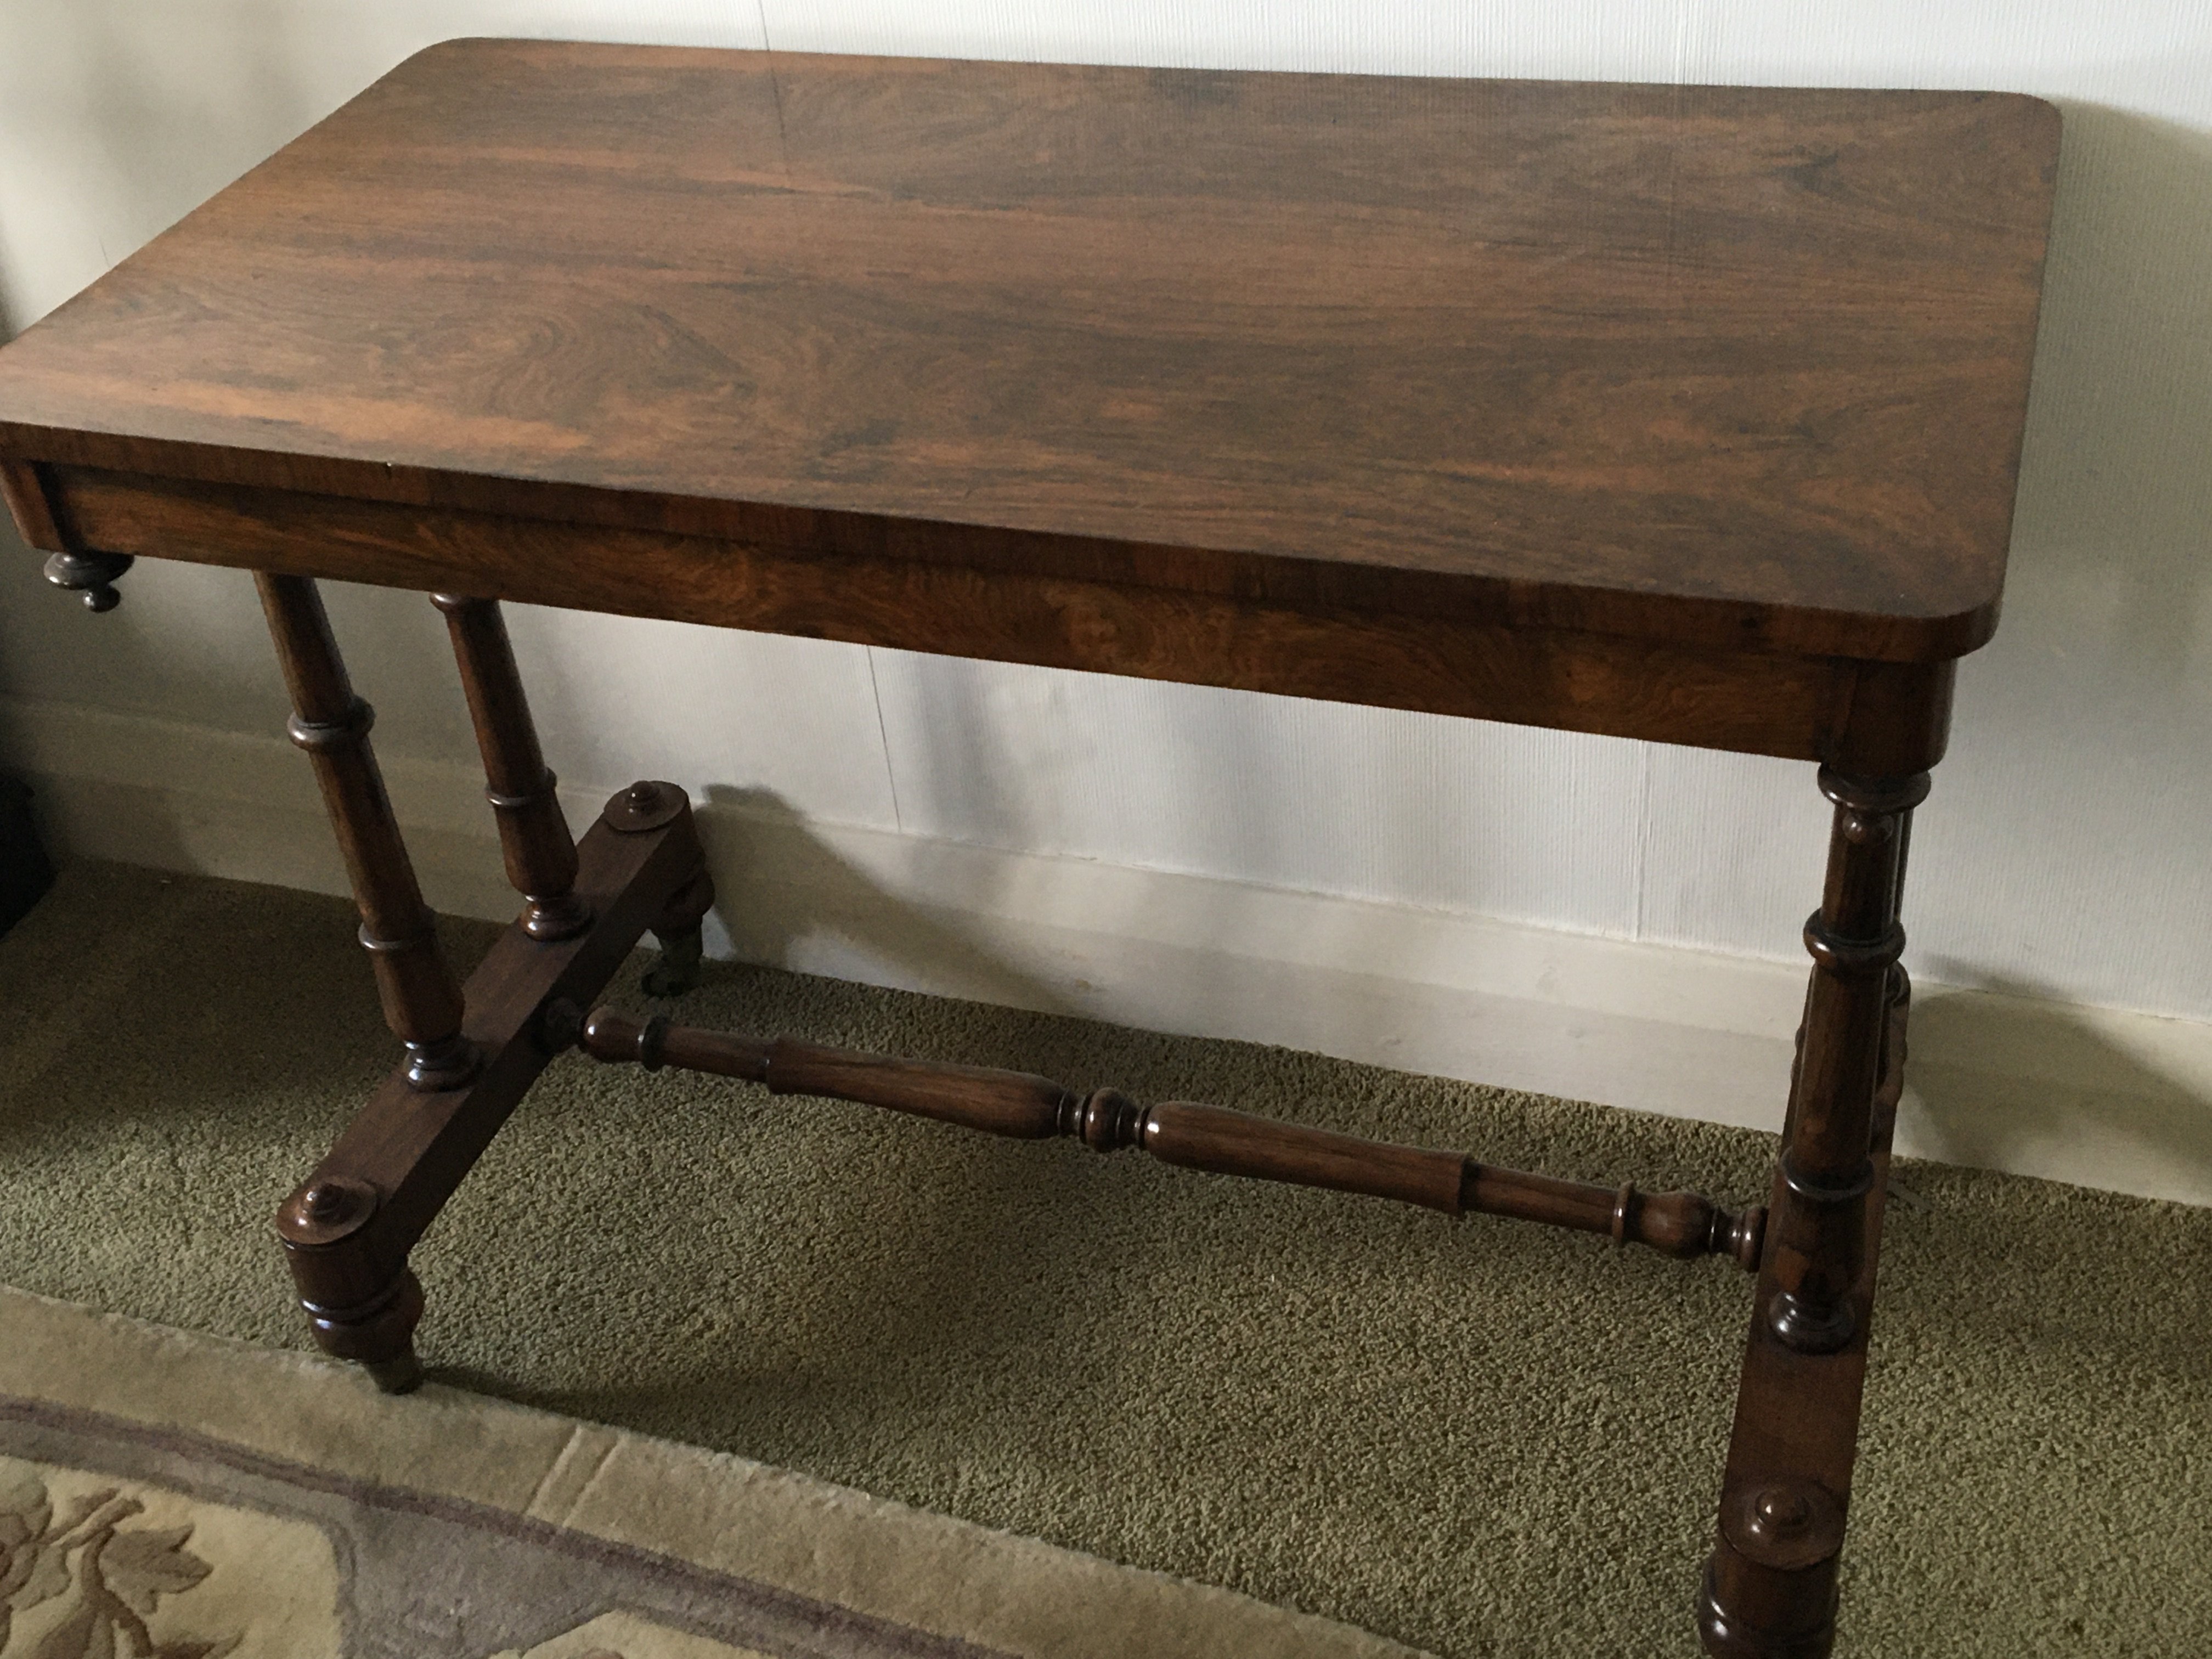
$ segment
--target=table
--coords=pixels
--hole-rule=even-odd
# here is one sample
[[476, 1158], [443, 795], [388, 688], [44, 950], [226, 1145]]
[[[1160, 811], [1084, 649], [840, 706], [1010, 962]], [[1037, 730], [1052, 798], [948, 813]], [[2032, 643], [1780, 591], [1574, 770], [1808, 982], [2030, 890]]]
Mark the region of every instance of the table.
[[[0, 351], [0, 471], [15, 519], [57, 581], [104, 609], [137, 556], [253, 569], [309, 753], [347, 858], [401, 1065], [277, 1219], [317, 1338], [396, 1390], [417, 1381], [411, 1247], [554, 1053], [693, 1066], [1024, 1136], [1067, 1134], [1192, 1166], [1569, 1224], [1757, 1271], [1745, 1363], [1697, 1621], [1715, 1655], [1820, 1655], [1830, 1645], [1909, 1002], [1898, 915], [1911, 816], [1946, 744], [1954, 661], [1990, 636], [2002, 589], [2060, 124], [2050, 106], [2008, 94], [1621, 86], [1018, 65], [465, 40], [420, 53]], [[1817, 762], [1834, 823], [1783, 1144], [1765, 1206], [1584, 1185], [1111, 1090], [714, 1034], [587, 1009], [646, 931], [665, 947], [649, 988], [686, 988], [713, 894], [683, 791], [641, 780], [573, 841], [553, 793], [497, 606], [505, 599], [1614, 734]], [[453, 636], [520, 915], [463, 991], [441, 959], [319, 596], [319, 577], [433, 592]]]

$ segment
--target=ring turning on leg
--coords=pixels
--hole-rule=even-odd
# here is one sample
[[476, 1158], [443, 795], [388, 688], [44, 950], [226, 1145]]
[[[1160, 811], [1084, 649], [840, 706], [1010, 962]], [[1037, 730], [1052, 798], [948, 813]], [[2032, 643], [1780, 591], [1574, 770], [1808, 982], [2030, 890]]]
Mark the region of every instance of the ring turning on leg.
[[487, 778], [487, 797], [495, 813], [508, 878], [526, 900], [520, 924], [529, 936], [546, 942], [572, 938], [591, 925], [591, 909], [574, 890], [578, 866], [575, 846], [556, 793], [556, 776], [545, 764], [501, 613], [495, 600], [439, 594], [432, 601], [445, 614]]
[[1867, 1196], [1871, 1190], [1870, 1124], [1895, 968], [1905, 942], [1898, 918], [1910, 812], [1929, 793], [1926, 773], [1891, 780], [1850, 779], [1823, 769], [1820, 784], [1836, 807], [1823, 903], [1805, 924], [1804, 941], [1814, 963], [1790, 1138], [1780, 1156], [1773, 1230], [1778, 1285], [1769, 1310], [1770, 1328], [1784, 1344], [1802, 1352], [1832, 1352], [1850, 1341], [1856, 1322], [1851, 1297], [1862, 1267]]
[[1891, 1130], [1902, 1083], [1910, 986], [1898, 960], [1905, 941], [1898, 921], [1911, 811], [1927, 795], [1927, 775], [1855, 779], [1823, 769], [1820, 783], [1836, 808], [1822, 906], [1806, 924], [1805, 942], [1814, 962], [1723, 1486], [1717, 1541], [1699, 1595], [1699, 1626], [1706, 1650], [1724, 1659], [1822, 1659], [1834, 1639], [1838, 1566], [1850, 1490]]
[[354, 1309], [331, 1310], [302, 1300], [318, 1346], [331, 1357], [360, 1364], [380, 1392], [397, 1395], [413, 1392], [425, 1379], [411, 1337], [426, 1305], [422, 1287], [411, 1270], [404, 1269], [392, 1285], [365, 1305]]
[[462, 994], [438, 946], [432, 913], [424, 903], [368, 740], [374, 713], [353, 691], [315, 584], [307, 578], [263, 573], [255, 577], [295, 711], [288, 726], [294, 743], [308, 753], [342, 851], [362, 919], [361, 940], [371, 957], [387, 1024], [407, 1047], [409, 1082], [420, 1091], [436, 1092], [460, 1087], [475, 1074], [481, 1057], [462, 1033]]

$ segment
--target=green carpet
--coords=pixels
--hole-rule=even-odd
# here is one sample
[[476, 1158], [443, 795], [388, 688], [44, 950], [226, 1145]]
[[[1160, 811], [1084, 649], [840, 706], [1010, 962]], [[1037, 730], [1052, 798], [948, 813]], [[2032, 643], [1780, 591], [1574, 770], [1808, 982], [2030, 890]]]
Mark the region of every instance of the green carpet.
[[[1131, 1155], [1000, 1141], [888, 1114], [567, 1057], [556, 1062], [415, 1257], [430, 1301], [420, 1345], [434, 1376], [526, 1401], [789, 1466], [915, 1504], [1346, 1620], [1448, 1656], [1682, 1656], [1732, 1401], [1748, 1281], [1716, 1261], [1678, 1263], [1543, 1228], [1181, 1172]], [[1937, 1165], [1899, 1166], [1928, 1208], [1893, 1206], [1844, 1589], [1845, 1655], [2198, 1655], [2212, 1642], [2212, 1212]], [[0, 945], [0, 1281], [106, 1309], [284, 1346], [305, 1346], [268, 1218], [393, 1059], [345, 903], [269, 888], [80, 866]], [[1735, 1201], [1764, 1189], [1766, 1138], [1227, 1042], [1178, 1039], [760, 970], [721, 968], [681, 1006], [696, 1023], [1047, 1072], [1073, 1084], [1218, 1102], [1589, 1179], [1692, 1185]], [[471, 963], [494, 930], [456, 923], [450, 945]]]

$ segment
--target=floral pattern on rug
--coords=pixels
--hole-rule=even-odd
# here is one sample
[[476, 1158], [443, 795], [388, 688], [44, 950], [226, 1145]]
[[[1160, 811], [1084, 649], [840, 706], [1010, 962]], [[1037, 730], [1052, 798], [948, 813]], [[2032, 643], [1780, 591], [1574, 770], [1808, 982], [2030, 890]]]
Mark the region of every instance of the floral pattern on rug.
[[112, 1487], [94, 1491], [57, 1509], [44, 1483], [27, 1474], [0, 1486], [0, 1655], [21, 1651], [33, 1659], [106, 1659], [112, 1654], [138, 1659], [222, 1659], [235, 1651], [239, 1639], [156, 1641], [146, 1624], [163, 1598], [189, 1592], [207, 1577], [210, 1565], [185, 1548], [192, 1527], [126, 1528], [123, 1523], [143, 1515], [144, 1504]]
[[[264, 1456], [178, 1431], [140, 1426], [74, 1410], [0, 1396], [0, 1659], [1012, 1659], [1004, 1652], [501, 1509]], [[454, 1436], [456, 1455], [471, 1449], [466, 1432]]]
[[509, 1650], [491, 1659], [772, 1659], [757, 1649], [738, 1646], [678, 1631], [659, 1623], [627, 1613], [615, 1613], [600, 1616], [557, 1638], [526, 1650]]
[[[222, 1505], [205, 1504], [158, 1486], [100, 1477], [90, 1472], [0, 1458], [0, 1659], [295, 1659], [336, 1650], [336, 1563], [318, 1530]], [[275, 1574], [289, 1580], [272, 1605], [267, 1581]]]
[[[0, 1659], [240, 1659], [280, 1651], [289, 1659], [333, 1659], [342, 1650], [332, 1627], [329, 1646], [301, 1647], [297, 1603], [302, 1560], [298, 1548], [268, 1550], [265, 1536], [240, 1552], [228, 1516], [266, 1525], [267, 1519], [147, 1484], [102, 1480], [89, 1473], [0, 1459]], [[507, 1649], [485, 1659], [772, 1659], [757, 1649], [691, 1634], [626, 1612], [602, 1614], [528, 1650]], [[209, 1522], [226, 1578], [210, 1586], [222, 1606], [207, 1607], [213, 1618], [193, 1622], [195, 1594], [210, 1586], [217, 1565], [193, 1548], [195, 1534]], [[262, 1640], [274, 1626], [290, 1632], [275, 1642]], [[335, 1576], [319, 1589], [335, 1592]]]

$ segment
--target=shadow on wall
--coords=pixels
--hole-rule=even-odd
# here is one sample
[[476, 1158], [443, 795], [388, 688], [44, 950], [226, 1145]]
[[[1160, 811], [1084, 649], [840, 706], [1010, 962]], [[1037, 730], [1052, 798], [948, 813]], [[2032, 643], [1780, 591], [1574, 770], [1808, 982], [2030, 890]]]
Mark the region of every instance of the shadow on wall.
[[[2124, 1042], [2090, 1010], [2057, 1000], [2046, 989], [2021, 981], [2000, 981], [1966, 992], [1933, 985], [1916, 991], [1910, 1040], [1908, 1106], [1899, 1126], [1903, 1148], [1914, 1157], [2212, 1206], [2212, 1076], [2199, 1042], [2179, 1042], [2160, 1053], [2155, 1031], [2137, 1042]], [[2124, 1028], [2131, 1038], [2143, 1038], [2142, 1022], [2130, 1018]], [[2174, 1036], [2186, 1040], [2193, 1028], [2175, 1021]]]
[[[700, 817], [700, 830], [721, 895], [715, 908], [739, 960], [902, 987], [1054, 1014], [1081, 1012], [1046, 984], [978, 942], [965, 928], [905, 901], [836, 848], [781, 796], [766, 788], [709, 785]], [[747, 901], [741, 909], [727, 901], [741, 892]]]
[[[2128, 678], [2168, 690], [2191, 685], [2202, 701], [2212, 672], [2206, 604], [2212, 553], [2212, 133], [2118, 110], [2066, 102], [2066, 142], [2050, 256], [2033, 414], [2022, 472], [2012, 576], [2034, 583], [2038, 604], [2008, 614], [2006, 632], [2039, 638], [2052, 629], [2094, 652], [2102, 644]], [[2067, 585], [2055, 594], [2039, 585], [2054, 576]]]
[[[2202, 842], [2203, 757], [2212, 742], [2212, 134], [2136, 114], [2067, 100], [2065, 143], [2003, 628], [1961, 677], [1961, 724], [1973, 723], [1947, 770], [1972, 842], [1918, 866], [1966, 870], [1929, 937], [1960, 942], [1924, 964], [1928, 975], [1990, 994], [1958, 994], [1931, 985], [1914, 1006], [1912, 1086], [1919, 1108], [1917, 1153], [2212, 1203], [2212, 1080], [2187, 1043], [2122, 1047], [2087, 998], [2203, 1017], [2207, 986], [2200, 941], [2212, 916], [2212, 869], [2183, 850]], [[2019, 971], [2039, 959], [2059, 969], [2047, 976]], [[2097, 1148], [2101, 1168], [2081, 1167], [2087, 1147]]]

